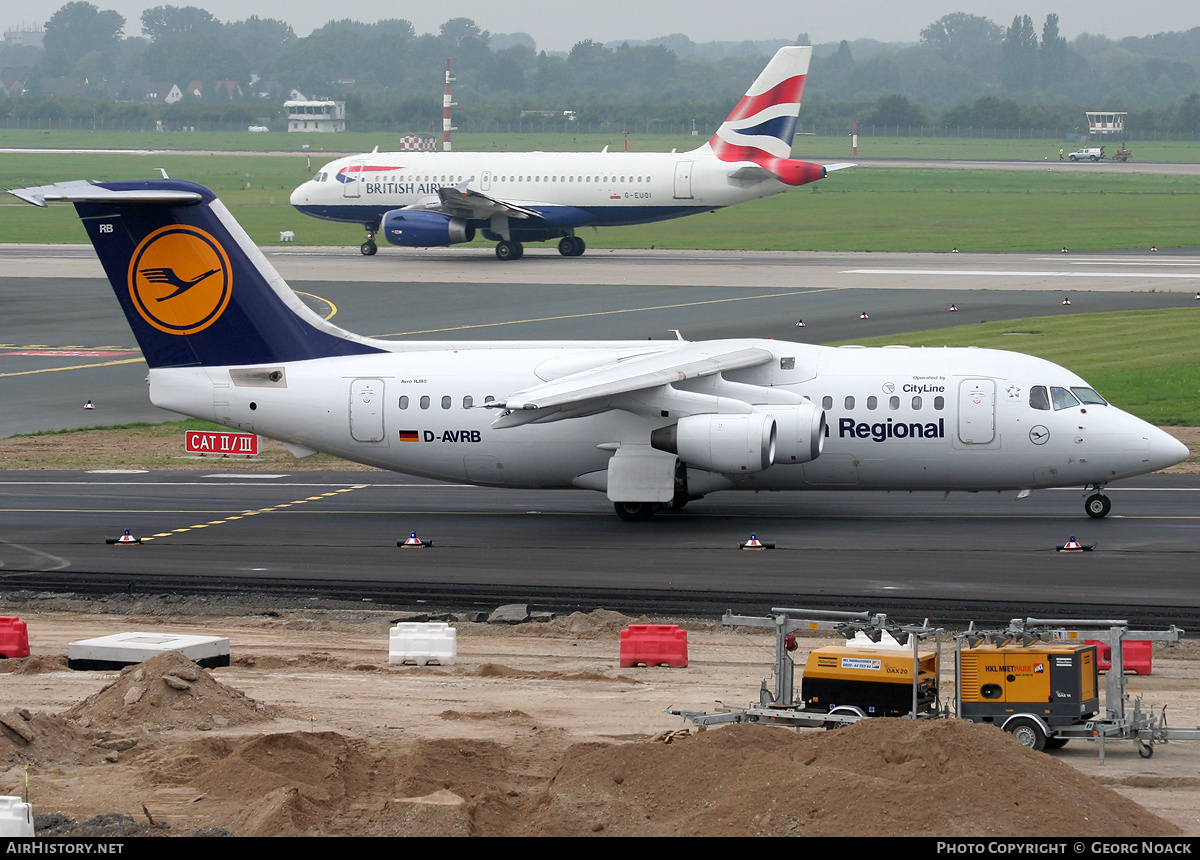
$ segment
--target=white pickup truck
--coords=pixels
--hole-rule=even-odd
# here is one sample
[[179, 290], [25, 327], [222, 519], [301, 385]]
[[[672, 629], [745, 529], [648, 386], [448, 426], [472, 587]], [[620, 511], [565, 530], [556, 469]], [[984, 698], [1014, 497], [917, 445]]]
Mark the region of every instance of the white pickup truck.
[[1069, 154], [1068, 157], [1071, 161], [1087, 160], [1098, 161], [1104, 158], [1104, 146], [1092, 148], [1083, 148]]

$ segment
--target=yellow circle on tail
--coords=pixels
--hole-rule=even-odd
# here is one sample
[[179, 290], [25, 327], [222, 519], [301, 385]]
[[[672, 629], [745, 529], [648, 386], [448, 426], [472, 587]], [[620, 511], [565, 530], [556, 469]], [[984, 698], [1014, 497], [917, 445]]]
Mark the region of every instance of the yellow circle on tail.
[[232, 274], [229, 259], [221, 245], [208, 233], [195, 227], [176, 224], [155, 231], [142, 240], [131, 259], [128, 277], [130, 296], [139, 315], [154, 328], [170, 334], [187, 335], [205, 330], [222, 315], [230, 300], [232, 289]]

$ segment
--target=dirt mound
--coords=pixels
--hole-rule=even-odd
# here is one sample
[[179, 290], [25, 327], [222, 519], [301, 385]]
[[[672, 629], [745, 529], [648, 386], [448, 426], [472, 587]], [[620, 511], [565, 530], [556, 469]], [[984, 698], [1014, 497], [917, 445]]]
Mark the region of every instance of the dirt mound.
[[188, 784], [194, 788], [227, 797], [231, 794], [242, 799], [237, 817], [228, 826], [239, 835], [320, 835], [357, 804], [376, 795], [377, 765], [375, 756], [364, 750], [366, 745], [334, 732], [299, 733], [293, 732], [258, 736], [233, 744], [223, 758], [200, 771]]
[[590, 681], [617, 682], [625, 684], [638, 684], [643, 683], [635, 678], [624, 676], [612, 677], [594, 672], [584, 672], [568, 673], [545, 670], [525, 670], [508, 667], [501, 664], [489, 663], [481, 663], [476, 670], [467, 670], [466, 674], [472, 674], [481, 677], [575, 681]]
[[1083, 833], [1098, 836], [1178, 835], [1178, 829], [1047, 755], [1027, 750], [996, 728], [948, 720], [928, 722], [880, 719], [864, 721], [839, 731], [798, 735], [771, 727], [731, 726], [668, 744], [580, 744], [570, 748], [543, 804], [525, 826], [529, 835], [624, 835], [749, 836], [753, 835], [866, 836], [983, 836], [988, 835], [1065, 836]]
[[138, 727], [157, 730], [180, 729], [201, 730], [269, 720], [275, 715], [271, 709], [216, 681], [211, 674], [177, 652], [165, 652], [143, 663], [123, 669], [116, 681], [74, 706], [65, 713], [66, 717], [84, 727]]
[[69, 671], [68, 662], [65, 656], [34, 656], [22, 658], [11, 658], [0, 662], [0, 674], [28, 675], [62, 671]]
[[93, 736], [58, 716], [31, 712], [22, 707], [0, 714], [0, 762], [8, 764], [33, 765], [92, 765], [113, 757], [124, 746], [118, 743], [98, 742]]

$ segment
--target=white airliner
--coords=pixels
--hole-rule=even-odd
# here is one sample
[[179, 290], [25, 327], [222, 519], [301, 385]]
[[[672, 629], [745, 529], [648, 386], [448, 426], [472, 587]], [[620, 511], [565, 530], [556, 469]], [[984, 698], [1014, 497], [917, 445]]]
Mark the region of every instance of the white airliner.
[[780, 48], [710, 141], [686, 153], [569, 152], [557, 153], [402, 152], [357, 154], [330, 162], [293, 192], [290, 203], [303, 213], [326, 220], [364, 224], [368, 234], [360, 249], [364, 255], [376, 254], [375, 234], [381, 229], [387, 243], [411, 247], [436, 247], [472, 241], [478, 232], [496, 244], [496, 256], [502, 260], [519, 259], [525, 243], [559, 239], [558, 248], [563, 257], [583, 255], [586, 243], [575, 233], [579, 228], [649, 223], [707, 212], [774, 194], [824, 178], [829, 171], [855, 166], [847, 163], [824, 165], [791, 159], [791, 147], [812, 51], [805, 46]]
[[1167, 467], [1187, 458], [1188, 450], [1168, 434], [1109, 404], [1074, 373], [1044, 360], [1010, 352], [979, 349], [835, 348], [756, 339], [705, 341], [386, 342], [351, 334], [322, 319], [298, 299], [211, 190], [185, 181], [158, 179], [94, 184], [74, 182], [11, 192], [35, 205], [73, 201], [149, 365], [150, 399], [160, 407], [281, 440], [297, 457], [319, 451], [383, 468], [452, 482], [521, 488], [583, 488], [606, 493], [623, 519], [640, 520], [719, 490], [1014, 490], [1066, 486], [1093, 488], [1084, 505], [1093, 518], [1109, 513], [1105, 484]]

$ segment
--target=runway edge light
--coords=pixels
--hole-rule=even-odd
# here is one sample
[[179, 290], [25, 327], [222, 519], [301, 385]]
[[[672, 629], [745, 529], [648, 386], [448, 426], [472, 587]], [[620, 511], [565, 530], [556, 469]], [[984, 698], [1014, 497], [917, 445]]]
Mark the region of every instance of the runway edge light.
[[116, 538], [110, 537], [106, 537], [106, 544], [115, 545], [121, 545], [140, 544], [142, 540], [140, 537], [132, 536], [129, 529], [125, 529], [122, 535]]
[[429, 547], [433, 546], [433, 541], [426, 541], [418, 538], [414, 530], [407, 539], [397, 540], [397, 545], [405, 548], [412, 547]]
[[765, 542], [758, 540], [756, 534], [752, 533], [748, 542], [739, 543], [739, 547], [744, 550], [754, 550], [775, 549], [775, 542]]
[[1056, 550], [1060, 552], [1079, 552], [1092, 551], [1096, 544], [1083, 545], [1078, 541], [1075, 535], [1071, 535], [1068, 541], [1063, 545], [1056, 546]]

